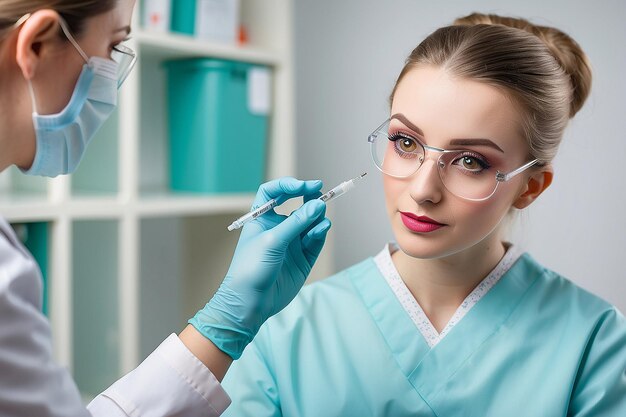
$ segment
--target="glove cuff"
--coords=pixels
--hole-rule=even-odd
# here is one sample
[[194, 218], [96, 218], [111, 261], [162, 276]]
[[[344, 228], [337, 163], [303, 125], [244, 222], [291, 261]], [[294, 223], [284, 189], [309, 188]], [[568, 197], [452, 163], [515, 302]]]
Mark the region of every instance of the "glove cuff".
[[203, 312], [201, 311], [188, 321], [193, 327], [222, 351], [230, 356], [234, 360], [239, 359], [245, 348], [254, 338], [254, 334], [222, 324], [214, 323], [208, 323], [204, 321], [205, 317], [197, 317]]

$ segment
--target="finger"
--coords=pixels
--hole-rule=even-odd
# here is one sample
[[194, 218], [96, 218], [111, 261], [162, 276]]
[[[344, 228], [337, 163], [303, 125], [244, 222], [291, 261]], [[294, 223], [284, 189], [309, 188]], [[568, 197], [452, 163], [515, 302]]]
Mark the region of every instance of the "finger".
[[283, 215], [281, 215], [271, 210], [265, 213], [261, 216], [247, 223], [243, 228], [240, 235], [239, 239], [244, 241], [249, 239], [252, 237], [271, 229], [288, 217]]
[[278, 242], [287, 243], [287, 244], [300, 236], [307, 228], [321, 217], [323, 218], [325, 214], [326, 204], [320, 200], [314, 199], [304, 204], [299, 208], [293, 212], [284, 221], [273, 228], [267, 233], [272, 233]]
[[[303, 237], [312, 229], [324, 219], [324, 216], [320, 216], [317, 220], [313, 222], [310, 226], [301, 233], [301, 237]], [[303, 202], [305, 203], [314, 199], [316, 199], [322, 195], [321, 191], [316, 193], [305, 195], [303, 197]]]
[[296, 179], [292, 177], [283, 177], [268, 182], [261, 185], [258, 190], [255, 199], [253, 203], [253, 207], [257, 207], [266, 203], [272, 199], [276, 200], [278, 205], [291, 198], [311, 194], [318, 192], [322, 188], [323, 184], [320, 180], [314, 180], [304, 181]]
[[302, 246], [303, 252], [310, 266], [312, 267], [320, 254], [325, 242], [328, 231], [331, 227], [331, 221], [327, 218], [325, 218], [320, 222], [305, 235], [302, 241]]
[[305, 203], [314, 199], [316, 199], [323, 195], [322, 194], [320, 191], [310, 194], [305, 194], [303, 197], [303, 202], [305, 202]]

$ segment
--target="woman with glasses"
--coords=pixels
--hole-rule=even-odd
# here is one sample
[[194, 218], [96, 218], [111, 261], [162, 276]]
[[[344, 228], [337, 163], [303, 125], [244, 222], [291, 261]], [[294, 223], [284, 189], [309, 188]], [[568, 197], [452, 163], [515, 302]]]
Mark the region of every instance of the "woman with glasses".
[[[272, 212], [244, 227], [226, 278], [209, 303], [192, 318], [180, 335], [172, 334], [138, 367], [93, 400], [86, 410], [68, 372], [52, 361], [50, 324], [41, 312], [42, 296], [40, 271], [7, 222], [0, 217], [0, 416], [44, 417], [49, 416], [213, 416], [221, 413], [231, 402], [219, 383], [232, 361], [238, 358], [264, 322], [290, 302], [302, 286], [322, 248], [330, 223], [325, 217], [325, 204], [317, 199], [322, 181], [301, 181], [291, 178], [282, 178], [260, 186], [254, 203], [257, 207], [275, 198], [279, 204], [290, 198], [303, 196], [306, 203], [287, 218]], [[116, 107], [118, 90], [135, 62], [135, 53], [122, 43], [129, 34], [135, 0], [0, 0], [0, 172], [14, 164], [26, 174], [53, 177], [74, 172], [94, 134]]]
[[626, 416], [626, 321], [616, 308], [541, 265], [503, 237], [511, 214], [530, 205], [549, 187], [553, 177], [552, 162], [566, 126], [586, 100], [591, 84], [591, 71], [586, 55], [574, 40], [556, 28], [535, 26], [524, 20], [474, 13], [432, 33], [411, 52], [391, 94], [389, 118], [368, 137], [374, 163], [382, 173], [387, 211], [395, 237], [380, 253], [334, 276], [305, 288], [287, 308], [267, 322], [241, 359], [227, 373], [224, 384], [234, 402], [227, 415], [244, 416]]

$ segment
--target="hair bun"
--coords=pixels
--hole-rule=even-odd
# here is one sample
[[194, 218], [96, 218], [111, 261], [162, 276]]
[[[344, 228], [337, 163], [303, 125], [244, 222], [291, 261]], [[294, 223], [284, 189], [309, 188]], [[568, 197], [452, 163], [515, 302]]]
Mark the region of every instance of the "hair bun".
[[592, 73], [589, 59], [577, 42], [564, 32], [552, 27], [534, 25], [526, 19], [507, 17], [491, 14], [474, 13], [467, 16], [456, 19], [453, 25], [476, 25], [480, 24], [493, 25], [501, 25], [523, 30], [537, 36], [546, 45], [570, 79], [572, 87], [572, 95], [570, 107], [570, 117], [574, 116], [582, 107], [590, 92], [592, 81]]

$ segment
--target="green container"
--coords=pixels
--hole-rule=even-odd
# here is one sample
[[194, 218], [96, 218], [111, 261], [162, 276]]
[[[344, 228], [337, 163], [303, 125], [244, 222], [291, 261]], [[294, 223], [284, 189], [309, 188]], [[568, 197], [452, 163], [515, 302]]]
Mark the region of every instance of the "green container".
[[12, 225], [17, 235], [25, 246], [33, 256], [35, 260], [38, 264], [42, 274], [43, 284], [43, 299], [42, 312], [47, 316], [49, 311], [48, 298], [49, 287], [48, 278], [48, 223], [20, 223]]
[[169, 126], [170, 160], [170, 186], [173, 191], [211, 193], [254, 192], [264, 180], [265, 175], [268, 114], [253, 114], [249, 108], [248, 83], [251, 69], [266, 67], [244, 63], [204, 58], [195, 58], [166, 62]]
[[196, 0], [172, 0], [171, 11], [171, 30], [175, 32], [192, 35], [194, 34], [195, 24]]

